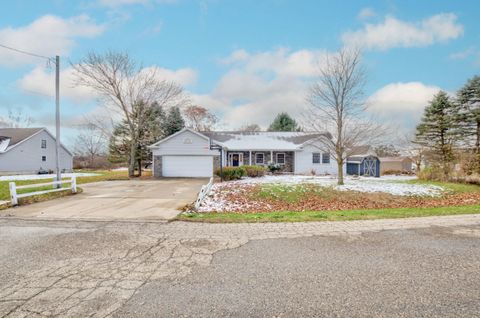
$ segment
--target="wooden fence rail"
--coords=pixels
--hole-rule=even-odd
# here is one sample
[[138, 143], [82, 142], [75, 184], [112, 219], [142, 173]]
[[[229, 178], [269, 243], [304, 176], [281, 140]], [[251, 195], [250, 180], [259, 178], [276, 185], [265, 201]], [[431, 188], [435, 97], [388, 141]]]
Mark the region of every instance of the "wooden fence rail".
[[[54, 181], [50, 182], [24, 185], [17, 186], [15, 182], [9, 182], [10, 197], [12, 206], [18, 205], [18, 199], [30, 196], [39, 195], [54, 192], [62, 191], [71, 190], [72, 194], [77, 192], [76, 176], [72, 176], [70, 180], [62, 180], [58, 181], [54, 177]], [[25, 193], [18, 194], [16, 190], [23, 189], [27, 189], [44, 187], [47, 186], [52, 186], [52, 189], [48, 190], [44, 190]], [[66, 184], [70, 182], [70, 187], [66, 188], [62, 188], [62, 184]]]
[[197, 210], [200, 206], [203, 201], [210, 191], [213, 185], [214, 178], [212, 176], [209, 181], [206, 185], [202, 185], [202, 187], [198, 195], [198, 197], [194, 205], [195, 210]]

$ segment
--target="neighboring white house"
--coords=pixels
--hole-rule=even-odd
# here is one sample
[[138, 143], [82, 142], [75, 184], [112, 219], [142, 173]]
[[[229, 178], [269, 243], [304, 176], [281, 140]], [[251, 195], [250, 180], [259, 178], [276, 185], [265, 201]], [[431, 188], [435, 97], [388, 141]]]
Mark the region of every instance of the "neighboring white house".
[[220, 150], [211, 150], [211, 144], [222, 149], [222, 166], [262, 165], [266, 166], [270, 162], [278, 164], [281, 168], [281, 172], [297, 174], [328, 174], [333, 175], [337, 174], [337, 166], [336, 162], [329, 153], [325, 151], [321, 140], [330, 137], [329, 133], [306, 132], [199, 132], [186, 128], [150, 146], [153, 156], [153, 176], [158, 177], [209, 177], [213, 175], [215, 169], [220, 166]]
[[[53, 135], [45, 128], [0, 128], [0, 174], [26, 174], [37, 173], [43, 171], [55, 170], [56, 165], [55, 148], [56, 141]], [[60, 168], [64, 171], [71, 171], [73, 164], [73, 156], [71, 152], [62, 145], [60, 151]]]

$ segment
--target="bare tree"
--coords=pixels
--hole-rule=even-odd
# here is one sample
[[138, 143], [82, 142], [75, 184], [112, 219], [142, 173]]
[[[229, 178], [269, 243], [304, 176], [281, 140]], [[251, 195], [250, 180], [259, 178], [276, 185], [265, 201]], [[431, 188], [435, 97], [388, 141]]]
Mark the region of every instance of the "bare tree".
[[258, 132], [262, 131], [261, 127], [257, 124], [247, 124], [239, 128], [239, 131], [252, 132]]
[[162, 107], [167, 108], [171, 106], [182, 106], [188, 101], [181, 86], [173, 82], [161, 79], [155, 67], [143, 68], [136, 63], [128, 54], [124, 53], [109, 52], [103, 55], [94, 53], [89, 54], [77, 64], [71, 65], [76, 73], [76, 83], [93, 89], [103, 101], [105, 106], [110, 108], [122, 115], [122, 119], [126, 121], [130, 143], [130, 147], [128, 159], [130, 177], [134, 176], [136, 153], [141, 132], [144, 127], [147, 109], [155, 102]]
[[212, 129], [214, 125], [218, 122], [218, 118], [207, 109], [201, 106], [196, 105], [192, 105], [185, 108], [183, 112], [187, 127], [191, 128], [198, 131], [208, 131]]
[[24, 128], [29, 127], [33, 122], [33, 118], [28, 115], [24, 113], [22, 109], [18, 109], [14, 110], [10, 109], [9, 108], [7, 118], [1, 117], [0, 118], [0, 127], [7, 128]]
[[77, 136], [75, 144], [75, 151], [77, 155], [85, 156], [88, 157], [89, 165], [90, 167], [94, 167], [96, 158], [101, 155], [105, 153], [107, 148], [108, 137], [102, 130], [91, 124], [86, 124], [81, 127], [81, 133]]
[[329, 136], [323, 137], [323, 145], [337, 163], [338, 169], [338, 184], [340, 185], [344, 183], [343, 166], [355, 147], [360, 145], [371, 144], [376, 140], [382, 138], [385, 133], [384, 129], [373, 121], [366, 118], [363, 113], [366, 108], [364, 96], [365, 72], [361, 65], [361, 51], [354, 49], [343, 48], [338, 52], [327, 57], [323, 66], [319, 68], [319, 76], [310, 89], [307, 100], [309, 106], [306, 116], [309, 125], [316, 131], [329, 131]]

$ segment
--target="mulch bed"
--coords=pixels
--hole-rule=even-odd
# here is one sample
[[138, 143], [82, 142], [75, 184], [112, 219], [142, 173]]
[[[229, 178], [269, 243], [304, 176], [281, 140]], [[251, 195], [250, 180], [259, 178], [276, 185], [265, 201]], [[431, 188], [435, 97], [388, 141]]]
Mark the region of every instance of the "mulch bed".
[[312, 191], [308, 191], [297, 200], [293, 202], [288, 202], [280, 198], [265, 198], [258, 196], [260, 189], [258, 185], [253, 186], [249, 185], [243, 185], [236, 188], [236, 191], [226, 191], [222, 194], [222, 198], [232, 203], [232, 208], [227, 212], [249, 213], [283, 211], [322, 211], [345, 210], [370, 209], [395, 208], [440, 207], [445, 206], [470, 205], [480, 204], [480, 192], [450, 194], [446, 194], [441, 197], [416, 197], [396, 196], [384, 193], [372, 193], [356, 192], [350, 191], [346, 192], [331, 190], [330, 196], [326, 197]]

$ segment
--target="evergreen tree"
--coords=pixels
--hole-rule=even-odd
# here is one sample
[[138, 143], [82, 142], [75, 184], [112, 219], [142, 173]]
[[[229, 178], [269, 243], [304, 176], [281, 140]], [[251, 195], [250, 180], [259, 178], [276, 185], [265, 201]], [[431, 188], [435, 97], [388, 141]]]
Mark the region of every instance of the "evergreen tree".
[[457, 94], [457, 98], [460, 108], [460, 116], [458, 122], [462, 127], [466, 141], [474, 140], [474, 149], [475, 153], [480, 155], [480, 76], [474, 76], [461, 88]]
[[456, 119], [456, 107], [445, 92], [440, 91], [425, 109], [421, 122], [417, 127], [416, 138], [415, 142], [426, 147], [429, 150], [430, 158], [434, 163], [438, 164], [442, 167], [445, 177], [448, 177], [454, 157], [454, 145], [458, 138], [459, 132]]
[[[165, 113], [162, 107], [157, 103], [155, 102], [150, 105], [145, 105], [141, 113], [145, 117], [140, 121], [144, 123], [142, 128], [138, 129], [138, 133], [135, 157], [130, 160], [130, 148], [131, 140], [128, 127], [128, 122], [124, 120], [115, 126], [109, 145], [109, 161], [116, 163], [126, 162], [132, 160], [134, 160], [136, 168], [137, 168], [141, 176], [142, 162], [151, 160], [151, 152], [148, 146], [165, 137], [165, 131], [164, 127], [166, 122]], [[131, 120], [134, 122], [139, 122], [139, 117], [140, 112], [133, 112]]]
[[284, 112], [279, 114], [278, 114], [274, 120], [271, 124], [268, 129], [268, 131], [301, 131], [301, 129], [298, 125], [296, 121], [286, 113]]
[[185, 122], [181, 114], [179, 107], [173, 107], [169, 110], [164, 127], [164, 136], [168, 136], [173, 134], [179, 131], [185, 127]]

